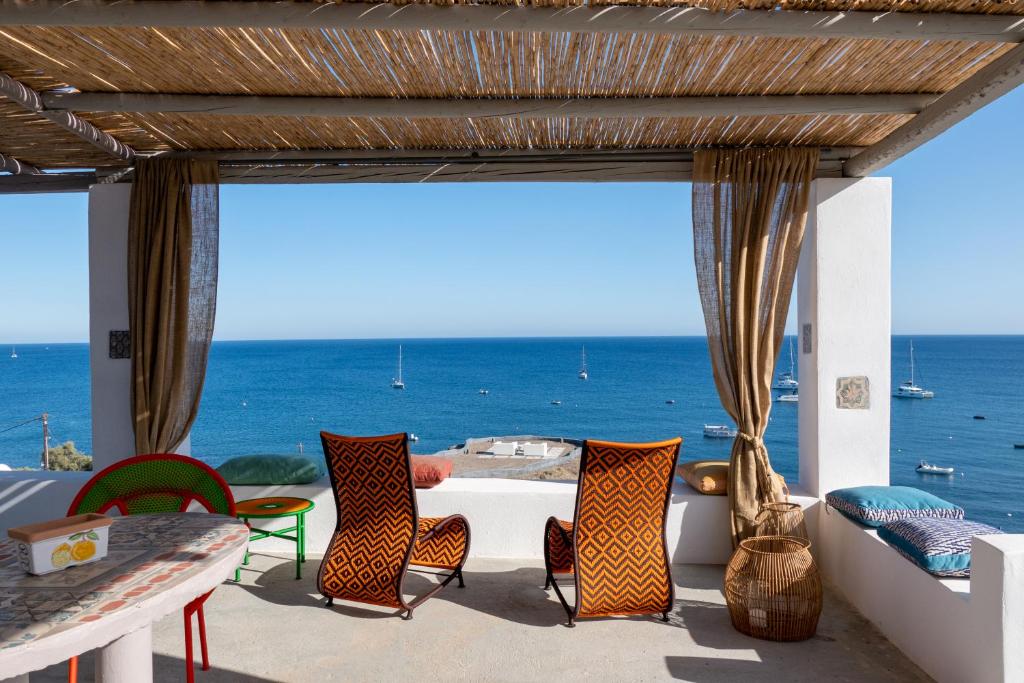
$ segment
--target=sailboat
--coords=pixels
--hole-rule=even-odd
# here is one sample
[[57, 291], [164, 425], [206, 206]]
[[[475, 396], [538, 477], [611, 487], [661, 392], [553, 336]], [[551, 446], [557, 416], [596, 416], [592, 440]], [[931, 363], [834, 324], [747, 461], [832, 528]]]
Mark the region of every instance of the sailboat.
[[11, 352], [10, 357], [13, 359], [17, 359], [18, 357], [16, 350], [13, 346]]
[[911, 339], [910, 346], [910, 379], [900, 384], [893, 393], [894, 397], [919, 399], [934, 398], [934, 392], [923, 389], [915, 384], [914, 373], [914, 352], [913, 343]]
[[400, 344], [398, 355], [398, 367], [397, 378], [392, 378], [391, 387], [394, 389], [398, 389], [405, 390], [405, 385], [402, 379], [402, 347]]
[[586, 360], [585, 346], [582, 347], [581, 368], [578, 373], [578, 378], [584, 381], [588, 379], [588, 373], [587, 369]]
[[790, 368], [789, 372], [781, 373], [777, 378], [772, 388], [778, 390], [795, 391], [799, 388], [799, 384], [795, 376], [795, 364], [793, 350], [793, 343], [791, 338], [789, 342]]

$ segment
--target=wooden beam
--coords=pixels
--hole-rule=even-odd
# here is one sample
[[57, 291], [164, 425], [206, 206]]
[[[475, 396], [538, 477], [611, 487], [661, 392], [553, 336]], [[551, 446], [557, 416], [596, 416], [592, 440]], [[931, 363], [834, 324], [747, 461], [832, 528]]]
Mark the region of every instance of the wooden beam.
[[847, 161], [844, 166], [844, 175], [851, 177], [864, 177], [880, 169], [934, 138], [987, 104], [1004, 95], [1024, 83], [1024, 44], [1011, 50], [998, 59], [985, 66], [968, 79], [939, 98], [911, 120], [874, 145], [867, 147]]
[[23, 174], [19, 175], [0, 176], [0, 195], [9, 194], [23, 194], [82, 192], [88, 191], [89, 187], [97, 182], [97, 177], [95, 173], [85, 173], [70, 172], [62, 173]]
[[135, 155], [134, 150], [97, 128], [92, 124], [66, 111], [47, 111], [38, 93], [4, 73], [0, 72], [0, 93], [25, 109], [46, 118], [57, 125], [118, 159], [131, 160]]
[[[380, 165], [414, 163], [449, 163], [551, 161], [567, 163], [579, 161], [669, 161], [692, 162], [694, 149], [688, 148], [621, 148], [599, 149], [450, 149], [361, 149], [251, 150], [180, 150], [160, 153], [161, 156], [208, 159], [231, 163], [246, 162], [252, 164], [302, 164], [363, 163]], [[836, 147], [821, 147], [819, 157], [822, 161], [845, 161], [861, 151], [862, 147]]]
[[29, 175], [42, 173], [39, 169], [29, 164], [24, 163], [13, 157], [0, 153], [0, 172], [7, 172], [13, 174], [24, 174]]
[[907, 94], [735, 96], [697, 97], [488, 98], [374, 98], [352, 97], [148, 94], [144, 93], [74, 93], [55, 92], [41, 94], [45, 109], [84, 112], [179, 113], [260, 116], [431, 118], [482, 118], [505, 117], [541, 118], [553, 117], [608, 118], [810, 115], [916, 114], [935, 100], [937, 95]]
[[[577, 161], [573, 162], [529, 160], [434, 163], [416, 163], [266, 164], [220, 163], [220, 182], [227, 184], [297, 184], [344, 183], [501, 182], [683, 182], [692, 180], [693, 161], [623, 161], [611, 159], [600, 161]], [[815, 177], [837, 177], [841, 175], [842, 161], [821, 161]]]
[[0, 0], [0, 25], [211, 28], [220, 27], [414, 31], [419, 30], [573, 32], [600, 33], [655, 33], [659, 34], [978, 41], [983, 42], [1024, 42], [1024, 24], [1021, 16], [974, 14], [852, 11], [848, 12], [801, 11], [768, 9], [716, 12], [694, 7], [607, 6], [549, 7], [532, 6], [403, 4], [348, 2], [327, 3], [212, 0], [181, 0], [171, 3], [160, 0], [31, 0]]
[[692, 162], [651, 162], [643, 164], [632, 162], [583, 162], [571, 164], [532, 161], [527, 163], [507, 163], [395, 164], [381, 165], [363, 164], [317, 165], [220, 165], [220, 181], [229, 184], [392, 183], [455, 182], [665, 182], [688, 180], [692, 175]]

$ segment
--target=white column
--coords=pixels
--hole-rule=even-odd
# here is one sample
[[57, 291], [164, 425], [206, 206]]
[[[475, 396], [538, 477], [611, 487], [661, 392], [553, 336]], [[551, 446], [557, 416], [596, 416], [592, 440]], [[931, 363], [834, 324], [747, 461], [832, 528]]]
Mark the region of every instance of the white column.
[[95, 678], [98, 683], [152, 683], [153, 671], [152, 630], [150, 625], [123, 636], [97, 651], [95, 663]]
[[90, 187], [89, 198], [90, 363], [91, 368], [93, 471], [134, 455], [134, 436], [130, 405], [130, 360], [109, 358], [109, 332], [117, 330], [128, 330], [127, 249], [129, 208], [131, 184], [109, 184]]
[[[808, 221], [798, 272], [798, 333], [800, 394], [799, 413], [799, 457], [801, 489], [821, 498], [833, 489], [861, 485], [889, 484], [891, 282], [891, 178], [866, 178], [862, 179], [819, 179], [813, 183]], [[869, 407], [857, 409], [838, 407], [837, 380], [865, 376], [869, 384]]]

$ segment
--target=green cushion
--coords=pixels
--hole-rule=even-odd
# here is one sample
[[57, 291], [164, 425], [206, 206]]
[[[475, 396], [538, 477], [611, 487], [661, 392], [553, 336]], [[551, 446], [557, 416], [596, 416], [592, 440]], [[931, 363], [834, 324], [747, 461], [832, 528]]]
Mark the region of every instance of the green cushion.
[[322, 478], [325, 474], [324, 464], [303, 456], [279, 455], [247, 455], [229, 459], [217, 468], [218, 473], [231, 485], [268, 485], [307, 484]]

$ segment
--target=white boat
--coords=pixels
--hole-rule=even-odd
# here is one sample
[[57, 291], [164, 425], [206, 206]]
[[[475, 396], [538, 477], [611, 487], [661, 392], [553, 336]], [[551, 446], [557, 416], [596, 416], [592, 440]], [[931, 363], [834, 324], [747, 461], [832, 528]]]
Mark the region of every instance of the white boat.
[[914, 371], [915, 368], [913, 343], [911, 339], [910, 346], [910, 379], [900, 384], [893, 393], [894, 397], [917, 399], [926, 399], [934, 397], [934, 392], [923, 389], [915, 384]]
[[795, 392], [793, 393], [779, 395], [776, 399], [776, 402], [797, 403], [799, 402], [799, 398], [798, 393]]
[[792, 339], [790, 339], [789, 347], [790, 363], [790, 371], [779, 374], [775, 382], [772, 387], [773, 389], [791, 391], [796, 391], [800, 385], [795, 377], [795, 365]]
[[703, 429], [703, 436], [707, 438], [735, 438], [737, 435], [737, 430], [727, 425], [714, 425], [704, 424]]
[[556, 406], [561, 405], [562, 402], [559, 400], [553, 400], [549, 403]]
[[481, 395], [487, 395], [489, 394], [489, 390], [484, 388], [480, 388], [478, 393]]
[[14, 347], [13, 346], [11, 352], [10, 356], [13, 360], [18, 358], [18, 356]]
[[949, 475], [954, 474], [955, 470], [953, 467], [943, 467], [930, 464], [925, 461], [921, 461], [915, 470], [920, 473]]
[[402, 347], [400, 344], [399, 348], [398, 359], [397, 378], [392, 378], [391, 387], [395, 389], [405, 390], [405, 385], [402, 378]]
[[410, 433], [408, 436], [409, 441], [412, 442], [417, 442], [419, 441], [419, 437], [414, 433]]
[[579, 379], [584, 381], [588, 379], [588, 373], [587, 369], [586, 360], [585, 346], [583, 345], [581, 355], [581, 368], [577, 375]]

